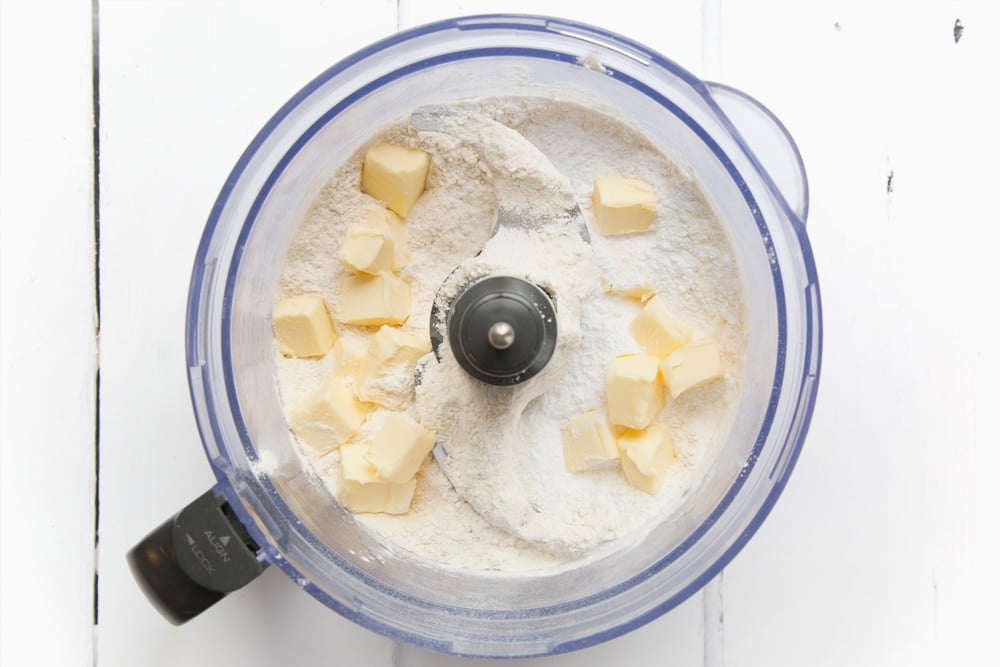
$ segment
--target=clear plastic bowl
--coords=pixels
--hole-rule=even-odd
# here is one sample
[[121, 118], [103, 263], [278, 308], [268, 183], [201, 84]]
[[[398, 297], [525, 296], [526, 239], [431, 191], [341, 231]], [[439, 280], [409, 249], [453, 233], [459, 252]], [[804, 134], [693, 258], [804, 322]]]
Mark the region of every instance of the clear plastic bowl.
[[[366, 48], [318, 76], [276, 113], [241, 156], [211, 212], [193, 270], [188, 313], [187, 350], [192, 398], [205, 449], [218, 480], [216, 492], [226, 497], [268, 560], [327, 606], [360, 624], [392, 638], [447, 653], [507, 657], [560, 653], [605, 641], [658, 617], [698, 590], [735, 555], [760, 524], [781, 491], [800, 451], [816, 394], [820, 355], [820, 304], [816, 274], [804, 227], [808, 194], [800, 158], [788, 134], [768, 111], [738, 91], [701, 81], [666, 58], [635, 42], [593, 27], [542, 17], [496, 15], [456, 19], [404, 32]], [[543, 95], [584, 104], [596, 102], [629, 119], [668, 155], [691, 170], [727, 228], [744, 280], [749, 333], [743, 394], [734, 425], [708, 478], [680, 511], [631, 548], [566, 570], [516, 575], [448, 571], [398, 557], [356, 526], [351, 514], [338, 507], [296, 456], [276, 394], [270, 313], [286, 245], [328, 176], [381, 126], [405, 117], [415, 106], [470, 97], [516, 94]]]

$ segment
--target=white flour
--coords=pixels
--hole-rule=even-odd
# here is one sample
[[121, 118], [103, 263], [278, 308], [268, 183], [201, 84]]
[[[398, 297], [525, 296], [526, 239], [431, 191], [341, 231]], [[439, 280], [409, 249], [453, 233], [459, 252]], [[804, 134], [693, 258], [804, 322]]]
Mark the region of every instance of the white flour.
[[[565, 175], [591, 230], [592, 247], [580, 243], [578, 235], [552, 229], [528, 233], [505, 229], [489, 240], [497, 212], [497, 189], [507, 187], [502, 178], [494, 178], [479, 149], [442, 134], [416, 132], [404, 122], [377, 137], [425, 149], [433, 155], [427, 189], [406, 220], [412, 259], [400, 275], [411, 284], [414, 307], [404, 329], [426, 337], [431, 304], [440, 285], [461, 262], [467, 277], [502, 270], [542, 283], [557, 293], [560, 345], [543, 373], [513, 390], [480, 385], [459, 370], [445, 343], [441, 365], [430, 363], [409, 412], [437, 430], [452, 457], [447, 471], [459, 489], [457, 493], [431, 457], [422, 467], [412, 508], [406, 516], [356, 515], [356, 521], [379, 536], [388, 546], [448, 567], [513, 571], [555, 566], [592, 551], [597, 545], [628, 536], [635, 537], [668, 517], [703, 478], [730, 426], [740, 389], [744, 344], [742, 286], [726, 234], [695, 183], [632, 129], [595, 111], [538, 97], [480, 101], [471, 106], [523, 134]], [[669, 404], [661, 417], [669, 424], [679, 458], [659, 494], [649, 495], [629, 487], [619, 468], [572, 474], [563, 469], [560, 429], [571, 417], [604, 404], [605, 367], [615, 355], [639, 350], [626, 329], [640, 304], [601, 292], [601, 281], [625, 287], [649, 284], [699, 336], [717, 340], [727, 372], [723, 380], [689, 392]], [[346, 226], [362, 219], [364, 208], [379, 204], [358, 190], [362, 151], [335, 173], [291, 242], [277, 297], [317, 290], [337, 312], [336, 279], [345, 272], [337, 259]], [[640, 177], [651, 183], [659, 198], [656, 222], [649, 233], [604, 238], [594, 230], [589, 196], [596, 176]], [[292, 405], [331, 372], [331, 355], [319, 360], [286, 359], [276, 354], [278, 387], [286, 407]], [[321, 458], [305, 447], [299, 448], [331, 490], [335, 487], [338, 459], [336, 451]], [[366, 441], [385, 415], [376, 410], [357, 439]], [[341, 336], [371, 335], [363, 329], [342, 328]], [[387, 380], [395, 386], [408, 386], [409, 376]], [[469, 261], [488, 242], [482, 256]]]
[[[441, 345], [441, 364], [428, 356], [421, 365], [422, 381], [416, 392], [418, 418], [435, 432], [448, 453], [445, 472], [460, 496], [494, 526], [559, 554], [575, 555], [595, 545], [588, 526], [581, 527], [588, 535], [580, 536], [580, 525], [557, 513], [540, 510], [539, 503], [564, 489], [535, 476], [537, 452], [533, 451], [535, 443], [523, 437], [521, 425], [533, 400], [554, 391], [575, 362], [582, 345], [580, 314], [583, 300], [596, 290], [595, 271], [591, 259], [591, 249], [575, 229], [563, 225], [538, 231], [501, 228], [474, 260], [463, 263], [457, 277], [461, 285], [483, 275], [512, 275], [544, 287], [552, 293], [557, 307], [558, 341], [551, 360], [537, 376], [513, 387], [494, 387], [471, 378], [458, 365], [449, 346]], [[554, 440], [541, 445], [563, 457], [557, 425]], [[536, 482], [524, 487], [528, 479]]]

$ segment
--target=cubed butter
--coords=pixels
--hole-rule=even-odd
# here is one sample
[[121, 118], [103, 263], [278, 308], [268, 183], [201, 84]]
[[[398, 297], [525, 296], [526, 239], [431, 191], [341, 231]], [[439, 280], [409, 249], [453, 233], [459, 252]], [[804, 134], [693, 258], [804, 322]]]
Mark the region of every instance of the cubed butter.
[[322, 297], [318, 294], [307, 294], [283, 299], [277, 302], [273, 308], [272, 319], [275, 337], [280, 351], [283, 355], [293, 357], [312, 357], [323, 356], [329, 350], [335, 339], [335, 332]]
[[640, 303], [645, 303], [655, 295], [654, 289], [647, 283], [612, 283], [602, 279], [601, 284], [602, 288], [605, 293], [610, 294], [637, 301]]
[[654, 494], [661, 488], [667, 472], [676, 459], [671, 436], [666, 424], [654, 424], [643, 430], [626, 430], [617, 438], [618, 446], [621, 452], [622, 467], [628, 482], [631, 486], [650, 494]]
[[633, 320], [629, 329], [632, 336], [644, 349], [647, 354], [664, 357], [687, 343], [691, 337], [691, 330], [683, 323], [670, 313], [663, 298], [658, 295], [651, 298]]
[[391, 273], [383, 273], [376, 275], [357, 274], [343, 278], [341, 283], [338, 319], [345, 324], [371, 326], [390, 324], [395, 325], [404, 323], [409, 315], [411, 304], [411, 292], [408, 283]]
[[411, 480], [420, 468], [423, 461], [434, 446], [435, 436], [432, 432], [405, 414], [396, 412], [388, 414], [383, 425], [374, 435], [371, 445], [366, 455], [366, 459], [375, 469], [379, 477], [398, 484]]
[[607, 236], [647, 231], [654, 220], [656, 207], [656, 198], [651, 186], [640, 178], [605, 177], [596, 179], [592, 198], [597, 229], [602, 235]]
[[319, 389], [311, 393], [292, 409], [289, 416], [292, 430], [309, 446], [321, 453], [337, 448], [356, 434], [364, 421], [365, 409], [357, 400], [341, 378], [329, 377]]
[[347, 230], [339, 257], [342, 263], [349, 268], [359, 272], [374, 274], [392, 270], [395, 259], [394, 242], [388, 230], [378, 229], [363, 225], [351, 225]]
[[393, 270], [398, 271], [408, 263], [410, 257], [408, 243], [408, 234], [404, 221], [392, 211], [381, 207], [371, 207], [365, 211], [365, 224], [376, 229], [387, 231], [392, 239], [394, 251]]
[[363, 191], [385, 203], [388, 208], [403, 217], [407, 215], [424, 190], [430, 163], [430, 155], [423, 151], [389, 143], [381, 143], [367, 150], [363, 163], [361, 185]]
[[615, 358], [609, 366], [607, 373], [607, 385], [608, 417], [611, 424], [636, 429], [645, 429], [665, 406], [665, 394], [663, 384], [659, 376], [659, 358], [651, 355], [624, 355]]
[[411, 479], [402, 483], [394, 483], [379, 477], [375, 469], [368, 461], [366, 457], [369, 451], [369, 445], [362, 443], [345, 445], [340, 448], [341, 466], [341, 473], [336, 492], [338, 501], [349, 510], [356, 513], [376, 513], [403, 514], [409, 511], [416, 485], [416, 479]]
[[334, 375], [338, 377], [345, 377], [354, 376], [360, 369], [367, 352], [369, 343], [366, 338], [346, 332], [334, 343], [332, 350]]
[[566, 470], [570, 472], [579, 472], [604, 465], [619, 458], [615, 437], [611, 430], [603, 411], [591, 410], [572, 419], [561, 431], [563, 447], [564, 463]]
[[676, 397], [689, 389], [703, 385], [718, 379], [722, 376], [722, 369], [717, 346], [712, 340], [703, 340], [689, 343], [670, 354], [662, 361], [660, 366], [663, 380], [672, 397]]
[[388, 408], [398, 410], [404, 409], [413, 399], [413, 375], [415, 362], [431, 350], [430, 341], [412, 335], [390, 326], [383, 326], [372, 338], [365, 357], [354, 379], [354, 393], [360, 400], [377, 403]]

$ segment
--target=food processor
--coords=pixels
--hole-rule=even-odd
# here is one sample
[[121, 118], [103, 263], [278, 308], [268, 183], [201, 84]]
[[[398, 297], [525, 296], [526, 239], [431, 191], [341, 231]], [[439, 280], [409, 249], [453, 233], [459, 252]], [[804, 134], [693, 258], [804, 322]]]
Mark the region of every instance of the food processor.
[[[227, 179], [209, 217], [193, 268], [187, 313], [186, 354], [193, 407], [216, 485], [144, 538], [129, 554], [130, 567], [149, 598], [172, 623], [186, 622], [273, 564], [319, 601], [354, 622], [393, 639], [452, 655], [522, 657], [566, 652], [611, 639], [664, 614], [698, 590], [729, 562], [758, 528], [782, 490], [801, 450], [816, 397], [821, 351], [821, 312], [817, 275], [805, 228], [809, 195], [802, 160], [788, 132], [766, 108], [738, 90], [700, 80], [652, 49], [602, 29], [548, 16], [492, 15], [459, 18], [411, 29], [367, 47], [325, 71], [287, 102], [254, 138]], [[676, 512], [625, 547], [558, 567], [516, 574], [452, 569], [410, 558], [380, 542], [337, 503], [295, 451], [276, 388], [271, 311], [287, 244], [331, 173], [369, 140], [373, 130], [407, 117], [418, 108], [441, 108], [463, 99], [512, 95], [539, 96], [605, 109], [630, 123], [696, 180], [725, 228], [743, 280], [747, 333], [744, 381], [733, 423], [707, 476]], [[486, 326], [495, 350], [506, 349], [509, 331]]]

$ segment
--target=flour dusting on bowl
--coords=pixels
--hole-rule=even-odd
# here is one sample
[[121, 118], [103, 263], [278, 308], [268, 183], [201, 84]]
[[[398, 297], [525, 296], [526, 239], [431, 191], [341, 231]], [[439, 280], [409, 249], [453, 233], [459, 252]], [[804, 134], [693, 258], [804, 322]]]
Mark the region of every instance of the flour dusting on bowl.
[[[668, 518], [699, 485], [728, 432], [740, 394], [745, 341], [743, 287], [726, 232], [696, 182], [628, 123], [579, 105], [531, 96], [466, 101], [462, 106], [514, 128], [537, 147], [569, 180], [590, 228], [593, 270], [576, 289], [582, 302], [580, 345], [560, 382], [530, 404], [511, 433], [477, 432], [475, 418], [463, 422], [479, 455], [452, 459], [461, 477], [478, 480], [457, 492], [431, 456], [422, 465], [411, 510], [403, 515], [360, 513], [355, 519], [394, 549], [445, 567], [519, 572], [560, 565], [629, 545], [633, 538]], [[627, 330], [643, 302], [625, 295], [630, 287], [655, 293], [694, 330], [695, 337], [718, 341], [725, 377], [671, 400], [656, 420], [669, 427], [677, 457], [660, 492], [651, 495], [628, 485], [618, 465], [578, 474], [565, 470], [560, 430], [576, 415], [605, 405], [605, 369], [615, 356], [643, 351]], [[426, 190], [405, 220], [410, 259], [400, 273], [412, 289], [412, 311], [401, 330], [427, 338], [431, 304], [440, 285], [461, 261], [476, 254], [489, 239], [497, 212], [493, 177], [477, 150], [445, 134], [419, 133], [403, 120], [380, 131], [367, 145], [388, 141], [427, 151], [432, 157]], [[279, 297], [319, 292], [336, 314], [339, 301], [338, 283], [350, 271], [338, 259], [347, 229], [383, 203], [361, 192], [357, 181], [365, 151], [360, 150], [334, 173], [292, 239], [281, 275]], [[611, 175], [646, 179], [658, 197], [655, 219], [649, 232], [607, 237], [595, 230], [591, 197], [595, 179]], [[334, 353], [318, 359], [275, 358], [280, 396], [291, 407], [334, 372]], [[334, 494], [340, 473], [338, 449], [323, 453], [303, 444], [298, 449]], [[404, 409], [416, 419], [428, 420], [431, 409], [438, 424], [462, 420], [468, 405], [459, 412], [445, 400], [425, 400], [424, 415], [413, 400]], [[496, 252], [500, 264], [543, 263], [542, 257], [521, 258], [527, 244], [513, 236]], [[389, 411], [377, 407], [352, 442], [369, 443]], [[339, 336], [365, 341], [375, 330], [340, 325]], [[549, 241], [550, 263], [571, 249]], [[403, 369], [391, 380], [404, 387], [412, 380], [412, 370]], [[431, 397], [461, 390], [442, 383], [429, 389]], [[526, 502], [535, 510], [525, 517], [519, 508]]]

